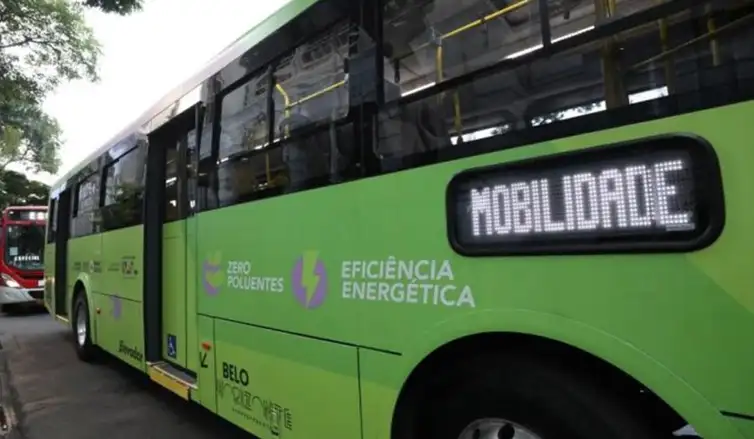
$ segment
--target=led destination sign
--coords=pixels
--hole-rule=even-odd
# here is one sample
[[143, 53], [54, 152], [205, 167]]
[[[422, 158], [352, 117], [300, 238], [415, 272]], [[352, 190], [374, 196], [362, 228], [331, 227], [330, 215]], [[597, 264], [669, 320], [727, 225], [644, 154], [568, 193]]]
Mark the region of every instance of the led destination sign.
[[466, 254], [499, 254], [556, 253], [641, 250], [688, 247], [708, 232], [715, 216], [720, 215], [709, 196], [720, 192], [719, 173], [714, 155], [710, 159], [711, 149], [693, 138], [680, 136], [647, 139], [641, 142], [586, 150], [463, 172], [455, 178], [448, 189], [449, 217], [451, 240], [457, 251]]
[[47, 219], [47, 212], [44, 210], [20, 210], [11, 210], [7, 212], [7, 216], [9, 220], [18, 221], [43, 221]]

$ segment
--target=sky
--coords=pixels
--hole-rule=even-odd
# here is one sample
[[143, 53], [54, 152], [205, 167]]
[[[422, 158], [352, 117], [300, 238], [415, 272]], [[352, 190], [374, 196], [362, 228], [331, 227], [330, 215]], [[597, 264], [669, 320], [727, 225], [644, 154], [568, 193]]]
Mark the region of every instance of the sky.
[[164, 95], [198, 70], [214, 55], [257, 23], [282, 6], [288, 0], [144, 0], [145, 6], [143, 11], [124, 17], [87, 10], [86, 19], [103, 47], [99, 70], [101, 80], [97, 83], [78, 81], [63, 85], [45, 100], [44, 109], [59, 121], [63, 130], [64, 145], [61, 150], [62, 165], [57, 175], [41, 174], [29, 177], [51, 184], [91, 153], [108, 141]]

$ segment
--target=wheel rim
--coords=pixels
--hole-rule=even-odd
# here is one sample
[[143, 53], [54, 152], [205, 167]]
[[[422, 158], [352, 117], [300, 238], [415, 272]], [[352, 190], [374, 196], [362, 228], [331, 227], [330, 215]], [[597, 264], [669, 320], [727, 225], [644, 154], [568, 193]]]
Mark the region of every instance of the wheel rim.
[[87, 334], [87, 319], [85, 307], [80, 302], [77, 307], [76, 316], [76, 323], [77, 341], [79, 345], [83, 347], [85, 345]]
[[516, 423], [500, 418], [486, 418], [476, 420], [469, 424], [461, 433], [458, 439], [542, 439], [539, 435], [524, 427]]

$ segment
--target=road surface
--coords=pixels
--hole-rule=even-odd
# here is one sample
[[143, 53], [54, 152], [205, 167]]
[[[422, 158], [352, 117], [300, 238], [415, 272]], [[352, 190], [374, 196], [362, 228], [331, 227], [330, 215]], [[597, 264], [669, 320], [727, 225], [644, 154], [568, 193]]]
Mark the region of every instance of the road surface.
[[252, 437], [199, 407], [185, 402], [151, 382], [143, 374], [110, 359], [94, 365], [79, 362], [75, 356], [69, 331], [46, 314], [32, 314], [13, 316], [0, 314], [0, 391], [11, 425], [8, 432], [0, 432], [14, 439], [100, 439], [104, 437], [115, 439], [203, 439], [228, 438], [251, 439]]

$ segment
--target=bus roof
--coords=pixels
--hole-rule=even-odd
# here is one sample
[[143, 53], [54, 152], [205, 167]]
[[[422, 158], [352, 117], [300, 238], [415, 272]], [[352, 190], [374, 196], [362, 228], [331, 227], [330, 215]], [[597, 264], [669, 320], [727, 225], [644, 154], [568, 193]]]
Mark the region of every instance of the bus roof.
[[297, 16], [319, 0], [290, 0], [282, 6], [233, 42], [209, 60], [203, 68], [165, 95], [140, 116], [102, 146], [90, 154], [55, 182], [51, 187], [51, 192], [55, 193], [72, 177], [94, 160], [120, 141], [137, 131], [166, 109], [194, 90], [206, 80], [221, 70], [226, 66]]

